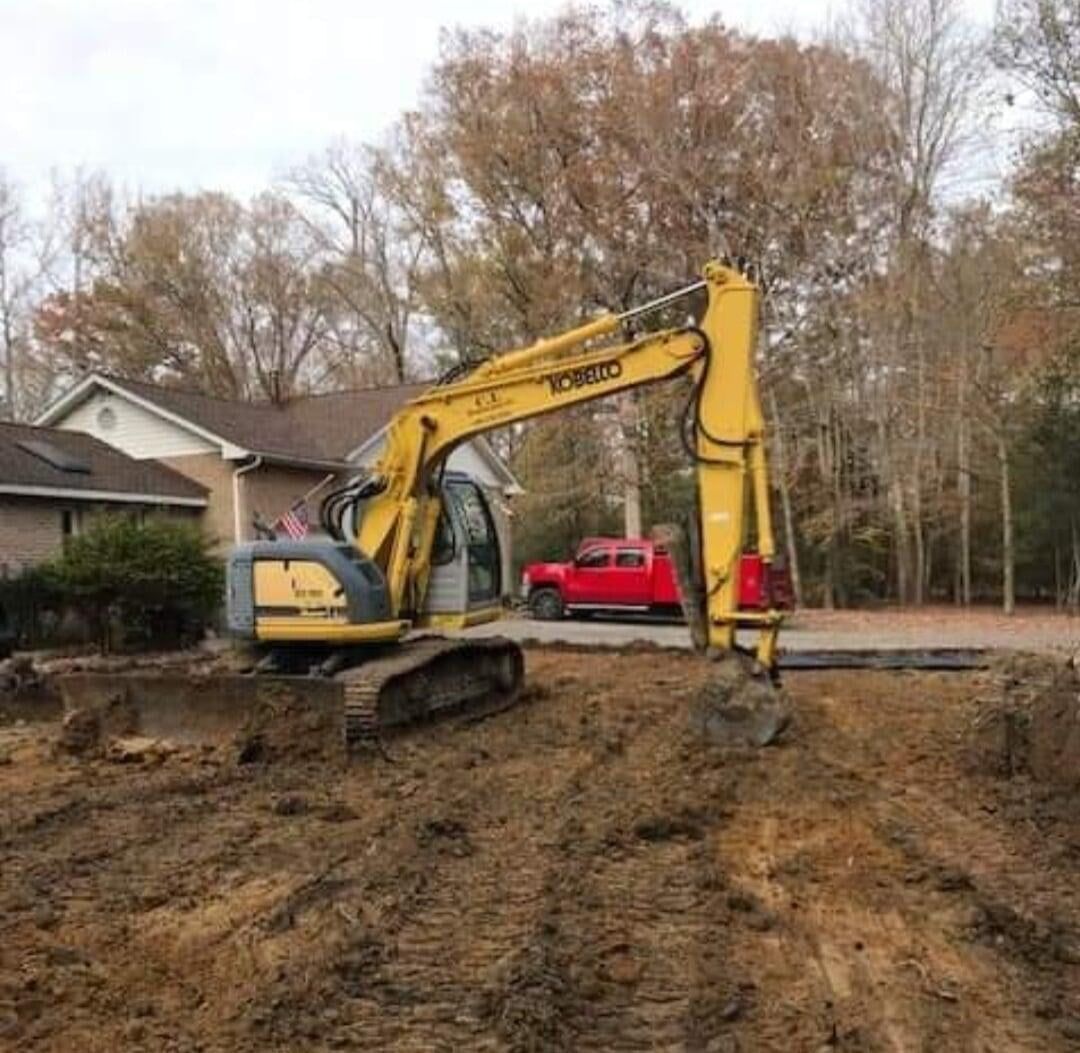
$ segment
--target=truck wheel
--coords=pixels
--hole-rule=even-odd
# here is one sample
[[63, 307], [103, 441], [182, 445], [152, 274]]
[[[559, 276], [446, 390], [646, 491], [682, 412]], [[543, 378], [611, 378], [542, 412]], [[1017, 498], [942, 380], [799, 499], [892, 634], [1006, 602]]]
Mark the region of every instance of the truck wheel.
[[533, 592], [529, 598], [529, 608], [533, 617], [539, 620], [560, 620], [563, 615], [563, 604], [561, 596], [557, 590], [552, 588], [542, 588]]

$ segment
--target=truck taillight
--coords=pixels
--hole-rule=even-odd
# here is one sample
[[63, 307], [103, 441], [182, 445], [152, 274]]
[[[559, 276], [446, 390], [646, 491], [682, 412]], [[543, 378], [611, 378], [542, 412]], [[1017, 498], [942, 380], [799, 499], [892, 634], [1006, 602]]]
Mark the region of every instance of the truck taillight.
[[530, 579], [527, 571], [522, 573], [521, 584], [521, 592], [526, 598], [530, 587]]

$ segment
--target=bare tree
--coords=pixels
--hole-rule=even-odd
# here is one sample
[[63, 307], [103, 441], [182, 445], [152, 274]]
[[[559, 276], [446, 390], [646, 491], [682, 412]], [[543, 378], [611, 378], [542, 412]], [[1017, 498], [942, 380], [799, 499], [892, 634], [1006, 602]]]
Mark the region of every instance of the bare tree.
[[389, 364], [389, 379], [401, 383], [408, 377], [410, 344], [416, 324], [416, 287], [423, 244], [422, 232], [408, 228], [385, 192], [380, 154], [372, 148], [340, 141], [288, 173], [283, 183], [302, 206], [325, 251], [325, 279], [341, 300], [341, 310], [334, 315], [331, 333], [338, 345], [345, 374], [378, 376], [386, 370], [371, 369], [373, 358]]
[[1053, 115], [1075, 126], [1080, 126], [1080, 0], [999, 0], [994, 34], [994, 56], [997, 62], [1020, 80]]
[[861, 0], [856, 16], [856, 46], [872, 66], [886, 90], [881, 104], [890, 128], [890, 162], [894, 223], [890, 260], [890, 313], [891, 375], [909, 378], [905, 394], [915, 405], [909, 434], [898, 433], [890, 425], [896, 394], [894, 385], [878, 413], [882, 452], [888, 451], [889, 491], [895, 531], [897, 592], [901, 601], [923, 602], [928, 575], [926, 511], [924, 507], [930, 449], [927, 412], [933, 389], [931, 351], [921, 325], [925, 300], [931, 228], [942, 177], [973, 142], [976, 115], [987, 68], [985, 40], [964, 21], [960, 0]]
[[4, 392], [0, 406], [6, 416], [14, 416], [19, 401], [16, 384], [24, 318], [25, 283], [20, 272], [19, 254], [25, 251], [28, 231], [17, 189], [4, 171], [0, 169], [0, 363], [3, 369]]

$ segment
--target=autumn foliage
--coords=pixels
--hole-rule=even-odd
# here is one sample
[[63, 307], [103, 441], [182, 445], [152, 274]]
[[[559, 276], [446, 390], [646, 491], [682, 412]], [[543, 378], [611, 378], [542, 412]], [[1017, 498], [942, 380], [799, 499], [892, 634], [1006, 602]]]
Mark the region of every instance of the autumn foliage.
[[[244, 398], [286, 398], [295, 392], [401, 381], [528, 343], [605, 309], [624, 309], [693, 278], [702, 261], [719, 254], [748, 261], [764, 293], [760, 362], [782, 546], [805, 603], [1000, 599], [1008, 610], [1017, 596], [1080, 604], [1080, 503], [1060, 466], [1080, 459], [1073, 417], [1080, 306], [1077, 0], [1008, 0], [990, 40], [965, 21], [958, 0], [865, 0], [816, 41], [754, 38], [714, 20], [695, 24], [667, 3], [636, 2], [578, 7], [504, 31], [448, 29], [420, 100], [375, 146], [339, 141], [291, 169], [248, 204], [215, 192], [124, 200], [100, 177], [69, 187], [48, 273], [4, 300], [6, 391], [22, 414], [78, 371], [94, 367]], [[693, 492], [674, 425], [683, 392], [676, 383], [494, 436], [528, 491], [517, 507], [519, 558], [562, 555], [585, 532], [641, 529], [688, 506]], [[976, 177], [996, 111], [1027, 93], [1041, 108], [996, 199]], [[21, 229], [0, 206], [0, 259], [27, 258], [4, 247]]]

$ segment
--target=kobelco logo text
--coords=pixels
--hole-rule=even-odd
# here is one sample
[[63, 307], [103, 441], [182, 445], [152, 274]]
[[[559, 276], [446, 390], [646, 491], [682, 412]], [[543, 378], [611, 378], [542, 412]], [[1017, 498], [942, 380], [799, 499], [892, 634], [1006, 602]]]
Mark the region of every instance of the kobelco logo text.
[[622, 363], [617, 360], [610, 360], [547, 375], [546, 379], [553, 395], [563, 394], [581, 387], [592, 385], [619, 378], [623, 371]]

